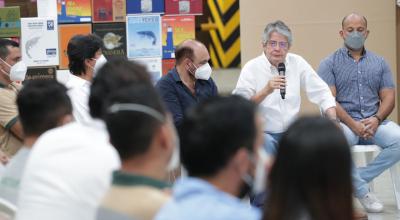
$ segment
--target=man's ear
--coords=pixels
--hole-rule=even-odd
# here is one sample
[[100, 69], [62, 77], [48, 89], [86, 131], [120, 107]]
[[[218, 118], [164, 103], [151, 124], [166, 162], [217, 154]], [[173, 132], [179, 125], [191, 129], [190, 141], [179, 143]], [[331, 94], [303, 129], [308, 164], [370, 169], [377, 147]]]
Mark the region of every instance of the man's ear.
[[344, 31], [342, 30], [340, 30], [339, 33], [339, 34], [344, 40]]

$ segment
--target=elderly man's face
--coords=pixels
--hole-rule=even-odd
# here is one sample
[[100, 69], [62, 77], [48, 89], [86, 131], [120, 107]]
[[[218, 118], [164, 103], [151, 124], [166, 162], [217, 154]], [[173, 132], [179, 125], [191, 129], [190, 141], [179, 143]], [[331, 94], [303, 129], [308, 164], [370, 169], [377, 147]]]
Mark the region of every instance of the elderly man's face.
[[279, 63], [284, 62], [285, 59], [289, 49], [289, 45], [288, 40], [285, 36], [276, 32], [274, 32], [270, 34], [270, 38], [263, 46], [265, 55], [269, 61], [273, 66], [277, 66]]

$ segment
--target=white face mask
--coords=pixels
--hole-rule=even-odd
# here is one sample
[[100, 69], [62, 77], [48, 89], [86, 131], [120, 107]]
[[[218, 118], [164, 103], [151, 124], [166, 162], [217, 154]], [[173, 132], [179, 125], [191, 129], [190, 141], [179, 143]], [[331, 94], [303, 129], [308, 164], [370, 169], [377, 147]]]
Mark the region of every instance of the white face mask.
[[261, 148], [260, 147], [257, 153], [258, 158], [257, 160], [255, 174], [253, 185], [253, 193], [257, 194], [265, 191], [267, 174], [266, 165], [269, 159], [269, 157], [265, 151]]
[[95, 61], [96, 59], [96, 62], [93, 68], [93, 77], [95, 77], [98, 73], [102, 66], [103, 68], [104, 64], [108, 61], [107, 60], [103, 54], [97, 59], [93, 58]]
[[265, 151], [261, 148], [258, 149], [256, 155], [254, 155], [258, 158], [256, 160], [253, 155], [251, 158], [252, 162], [255, 163], [255, 167], [254, 177], [250, 176], [250, 174], [246, 173], [242, 178], [242, 179], [245, 183], [247, 185], [247, 189], [250, 190], [253, 194], [257, 194], [261, 193], [265, 191], [267, 174], [266, 165], [269, 159], [269, 158]]
[[[25, 78], [27, 70], [27, 66], [26, 65], [22, 60], [16, 63], [12, 66], [10, 65], [2, 59], [0, 58], [6, 65], [10, 67], [10, 73], [6, 73], [9, 77], [11, 81], [23, 81]], [[3, 72], [5, 73], [4, 70]]]
[[180, 143], [179, 138], [177, 134], [177, 132], [174, 125], [172, 123], [171, 126], [174, 131], [173, 131], [175, 138], [175, 145], [170, 159], [167, 165], [166, 170], [169, 172], [173, 171], [179, 167], [180, 163]]
[[192, 64], [196, 67], [195, 76], [196, 79], [207, 80], [210, 78], [212, 71], [212, 69], [208, 62], [197, 68], [194, 64]]

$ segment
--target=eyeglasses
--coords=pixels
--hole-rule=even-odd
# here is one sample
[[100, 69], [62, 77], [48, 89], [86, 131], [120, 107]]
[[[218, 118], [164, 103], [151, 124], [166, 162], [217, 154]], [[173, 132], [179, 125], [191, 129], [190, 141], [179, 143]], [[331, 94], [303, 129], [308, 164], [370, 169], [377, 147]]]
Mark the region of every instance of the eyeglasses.
[[289, 43], [287, 42], [283, 42], [271, 41], [267, 41], [267, 46], [271, 47], [272, 48], [276, 48], [279, 44], [279, 48], [284, 49], [288, 49]]

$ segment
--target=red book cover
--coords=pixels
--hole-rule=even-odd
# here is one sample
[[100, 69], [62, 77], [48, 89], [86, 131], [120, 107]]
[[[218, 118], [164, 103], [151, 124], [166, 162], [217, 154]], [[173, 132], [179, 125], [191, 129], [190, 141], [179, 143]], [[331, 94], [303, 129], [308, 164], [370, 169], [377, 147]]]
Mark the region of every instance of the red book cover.
[[124, 0], [92, 0], [92, 6], [93, 22], [123, 22], [125, 21], [126, 11], [126, 1]]
[[162, 76], [166, 75], [167, 73], [175, 67], [175, 59], [163, 59], [162, 62]]
[[201, 0], [165, 0], [165, 14], [202, 14], [203, 12], [203, 1]]

